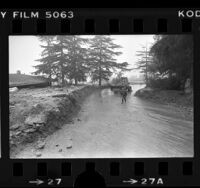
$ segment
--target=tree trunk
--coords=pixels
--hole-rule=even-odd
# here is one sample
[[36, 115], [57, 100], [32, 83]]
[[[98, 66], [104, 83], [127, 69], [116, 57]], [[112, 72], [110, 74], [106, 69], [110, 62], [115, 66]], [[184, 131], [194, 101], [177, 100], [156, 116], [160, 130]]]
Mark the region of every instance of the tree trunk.
[[62, 87], [64, 87], [64, 74], [62, 70], [61, 73], [62, 74], [61, 77], [62, 83]]
[[51, 88], [52, 85], [52, 78], [50, 73], [49, 78], [49, 84]]
[[61, 62], [61, 84], [63, 88], [64, 86], [64, 73], [63, 62]]
[[99, 86], [101, 86], [101, 77], [99, 77]]
[[75, 79], [75, 85], [79, 84], [78, 83], [78, 81], [76, 77]]
[[[62, 87], [64, 87], [64, 68], [63, 64], [64, 62], [62, 60], [62, 58], [60, 63], [61, 63], [61, 75]], [[64, 56], [63, 51], [63, 44], [60, 45], [62, 46], [61, 53], [61, 59], [62, 57], [63, 59], [63, 54]]]
[[101, 64], [99, 62], [99, 86], [101, 86], [102, 77], [101, 72]]
[[[102, 49], [100, 47], [100, 54], [99, 67], [99, 86], [101, 86], [101, 81], [102, 77], [101, 72], [101, 62], [102, 58], [101, 57], [102, 53]], [[102, 46], [101, 43], [100, 46]]]

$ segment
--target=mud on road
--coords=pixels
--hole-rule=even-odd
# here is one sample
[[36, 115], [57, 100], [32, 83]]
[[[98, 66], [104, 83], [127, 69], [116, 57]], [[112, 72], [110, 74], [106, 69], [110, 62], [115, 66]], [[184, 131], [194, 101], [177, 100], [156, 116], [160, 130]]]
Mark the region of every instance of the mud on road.
[[127, 158], [142, 157], [146, 158], [153, 157], [193, 157], [193, 122], [184, 117], [184, 113], [177, 108], [173, 106], [155, 103], [134, 96], [134, 92], [144, 86], [142, 85], [133, 85], [133, 93], [129, 95], [125, 104], [121, 104], [121, 100], [120, 96], [113, 93], [110, 89], [98, 90], [86, 98], [82, 105], [81, 109], [76, 117], [74, 117], [73, 122], [66, 124], [60, 129], [48, 136], [43, 140], [43, 144], [41, 148], [37, 148], [34, 143], [27, 145], [28, 146], [14, 157], [19, 158], [102, 158]]
[[59, 88], [49, 87], [45, 88], [25, 89], [20, 90], [16, 92], [10, 93], [10, 150], [11, 158], [15, 156], [19, 152], [31, 144], [36, 144], [36, 148], [40, 149], [44, 147], [44, 141], [45, 137], [51, 134], [62, 127], [63, 124], [71, 122], [73, 115], [77, 113], [80, 109], [81, 104], [85, 97], [92, 93], [96, 88], [89, 86], [72, 86], [70, 87]]

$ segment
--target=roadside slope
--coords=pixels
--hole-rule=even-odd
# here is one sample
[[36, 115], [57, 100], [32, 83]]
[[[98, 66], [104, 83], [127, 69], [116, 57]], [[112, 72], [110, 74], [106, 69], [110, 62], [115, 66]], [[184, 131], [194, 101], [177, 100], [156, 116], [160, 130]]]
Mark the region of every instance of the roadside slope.
[[[10, 147], [11, 159], [19, 151], [25, 147], [29, 143], [41, 140], [58, 129], [62, 127], [62, 125], [71, 122], [73, 115], [79, 111], [81, 102], [83, 101], [85, 97], [89, 95], [95, 88], [91, 86], [77, 86], [79, 87], [61, 88], [49, 88], [31, 89], [23, 89], [18, 91], [14, 93], [10, 93]], [[42, 147], [42, 142], [39, 142], [38, 147]]]
[[145, 100], [151, 101], [156, 103], [163, 104], [170, 106], [172, 106], [176, 108], [180, 111], [181, 111], [185, 114], [185, 118], [189, 120], [193, 120], [193, 94], [186, 94], [182, 91], [174, 90], [166, 90], [154, 89], [146, 87], [139, 90], [135, 93], [135, 96], [139, 97]]

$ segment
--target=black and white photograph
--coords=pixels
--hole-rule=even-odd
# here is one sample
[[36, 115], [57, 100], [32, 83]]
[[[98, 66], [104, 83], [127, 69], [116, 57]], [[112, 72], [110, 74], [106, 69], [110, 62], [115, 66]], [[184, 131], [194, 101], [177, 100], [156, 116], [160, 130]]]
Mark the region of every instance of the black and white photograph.
[[193, 35], [40, 35], [10, 35], [9, 40], [9, 128], [10, 158], [119, 158], [161, 158], [190, 157], [194, 156], [193, 90]]

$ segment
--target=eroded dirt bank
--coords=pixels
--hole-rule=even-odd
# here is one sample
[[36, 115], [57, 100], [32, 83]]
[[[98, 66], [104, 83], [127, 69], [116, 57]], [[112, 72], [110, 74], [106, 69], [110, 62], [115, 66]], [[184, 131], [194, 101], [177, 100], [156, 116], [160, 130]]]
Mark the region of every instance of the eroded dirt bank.
[[[72, 87], [58, 88], [53, 88], [49, 87], [47, 88], [27, 89], [23, 89], [13, 93], [10, 93], [10, 153], [12, 158], [19, 152], [24, 149], [27, 145], [31, 143], [35, 143], [36, 148], [40, 149], [44, 147], [44, 143], [43, 140], [49, 135], [62, 127], [65, 123], [71, 123], [74, 115], [80, 110], [80, 106], [85, 97], [91, 94], [94, 90], [98, 89], [93, 86], [70, 86]], [[38, 152], [35, 154], [39, 156]]]

